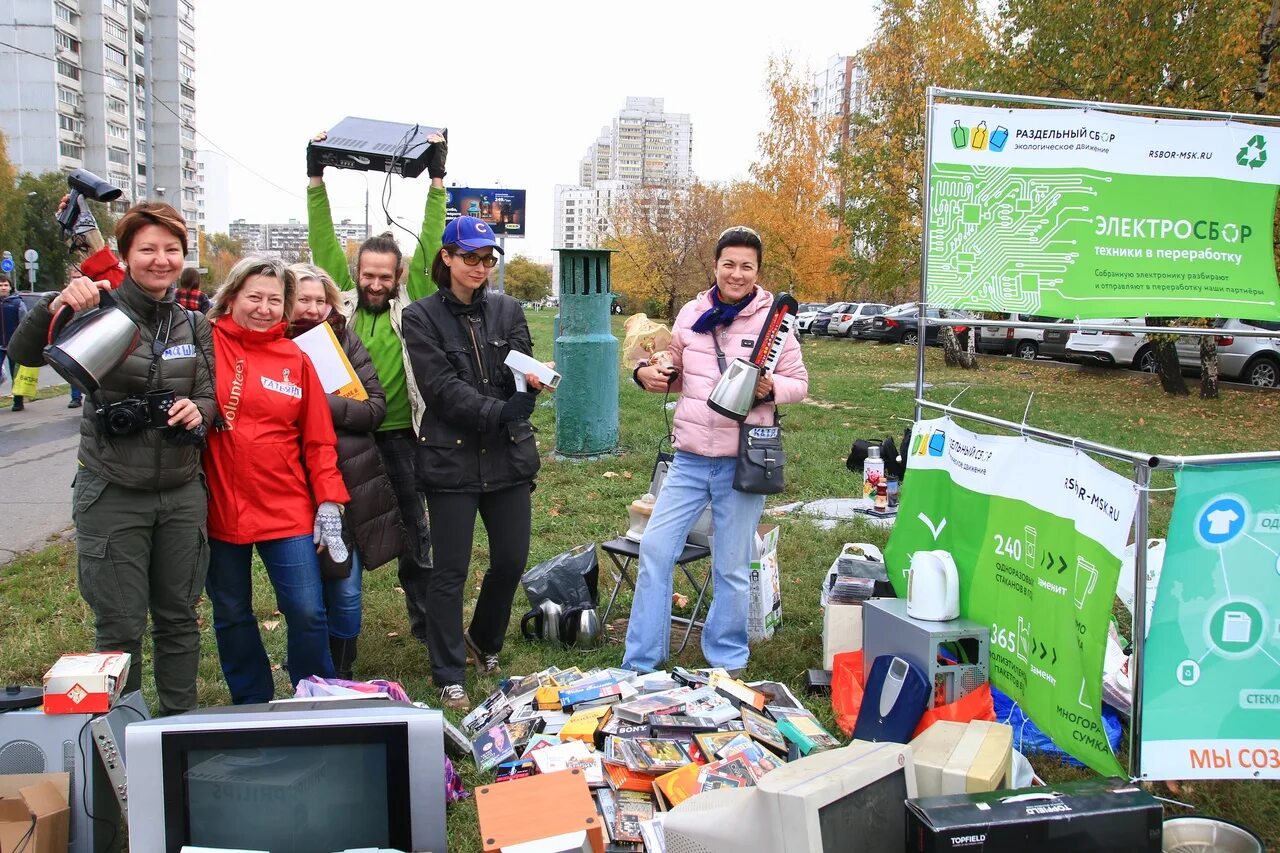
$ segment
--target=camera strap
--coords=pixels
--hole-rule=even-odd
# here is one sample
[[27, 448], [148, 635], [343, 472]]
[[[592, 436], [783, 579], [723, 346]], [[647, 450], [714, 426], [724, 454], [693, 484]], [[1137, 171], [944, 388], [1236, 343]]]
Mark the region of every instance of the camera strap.
[[173, 313], [172, 308], [167, 315], [158, 321], [156, 335], [152, 343], [152, 358], [148, 373], [146, 385], [147, 391], [156, 390], [154, 386], [155, 378], [164, 353], [168, 346], [173, 324]]

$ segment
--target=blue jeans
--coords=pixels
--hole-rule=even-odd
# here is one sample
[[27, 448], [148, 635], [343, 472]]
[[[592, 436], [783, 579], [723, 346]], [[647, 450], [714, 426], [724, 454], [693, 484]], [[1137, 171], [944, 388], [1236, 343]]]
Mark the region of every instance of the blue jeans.
[[641, 540], [636, 585], [626, 638], [623, 667], [646, 672], [656, 670], [669, 655], [672, 593], [675, 563], [695, 522], [709, 502], [712, 509], [714, 537], [712, 552], [713, 598], [701, 636], [702, 653], [709, 665], [733, 669], [744, 667], [748, 659], [747, 627], [749, 606], [749, 572], [754, 533], [764, 505], [764, 496], [738, 492], [732, 488], [736, 463], [735, 457], [706, 457], [678, 450]]
[[[251, 563], [253, 544], [238, 545], [210, 538], [210, 568], [205, 585], [213, 608], [215, 633], [221, 666], [235, 704], [270, 702], [274, 695], [272, 672], [253, 609]], [[287, 623], [287, 665], [293, 685], [310, 675], [335, 676], [328, 643], [328, 627], [318, 558], [310, 534], [255, 543], [276, 593], [276, 602]]]
[[328, 624], [328, 635], [341, 639], [353, 639], [359, 635], [361, 627], [362, 585], [362, 571], [358, 554], [352, 549], [351, 574], [346, 578], [323, 578], [323, 595]]

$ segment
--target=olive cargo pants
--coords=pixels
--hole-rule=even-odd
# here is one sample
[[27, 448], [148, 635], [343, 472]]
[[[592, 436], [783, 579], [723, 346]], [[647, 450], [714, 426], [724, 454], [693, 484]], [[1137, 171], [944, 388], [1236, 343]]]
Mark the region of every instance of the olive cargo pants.
[[154, 676], [161, 714], [177, 713], [197, 708], [196, 683], [200, 642], [195, 605], [204, 586], [209, 560], [206, 521], [209, 502], [202, 475], [184, 485], [161, 491], [134, 490], [115, 484], [81, 468], [74, 483], [73, 512], [77, 538], [79, 591], [94, 613], [97, 651], [127, 651], [132, 657], [125, 691], [140, 689], [142, 673], [142, 640], [151, 614]]

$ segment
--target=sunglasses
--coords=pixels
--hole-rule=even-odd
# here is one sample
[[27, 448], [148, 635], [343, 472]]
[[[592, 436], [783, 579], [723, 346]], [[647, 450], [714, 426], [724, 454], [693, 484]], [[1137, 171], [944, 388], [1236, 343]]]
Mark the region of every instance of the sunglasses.
[[480, 263], [487, 269], [492, 269], [498, 264], [499, 258], [492, 254], [485, 256], [470, 252], [464, 253], [451, 252], [450, 254], [460, 258], [465, 265], [473, 267]]

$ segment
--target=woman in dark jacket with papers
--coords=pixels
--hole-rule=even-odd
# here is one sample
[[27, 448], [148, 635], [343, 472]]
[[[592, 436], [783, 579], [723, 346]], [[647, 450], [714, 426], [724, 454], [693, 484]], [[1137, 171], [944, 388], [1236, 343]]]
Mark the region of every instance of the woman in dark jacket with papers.
[[357, 399], [338, 391], [327, 395], [337, 439], [338, 466], [351, 499], [346, 508], [346, 524], [355, 542], [350, 565], [338, 565], [322, 560], [326, 609], [328, 616], [330, 649], [337, 677], [351, 680], [361, 624], [362, 572], [377, 568], [402, 555], [406, 542], [394, 491], [381, 462], [374, 435], [386, 415], [386, 398], [369, 354], [338, 309], [341, 299], [339, 290], [328, 274], [309, 264], [297, 264], [289, 268], [297, 280], [297, 294], [289, 336], [294, 338], [327, 323], [352, 367], [367, 399]]

